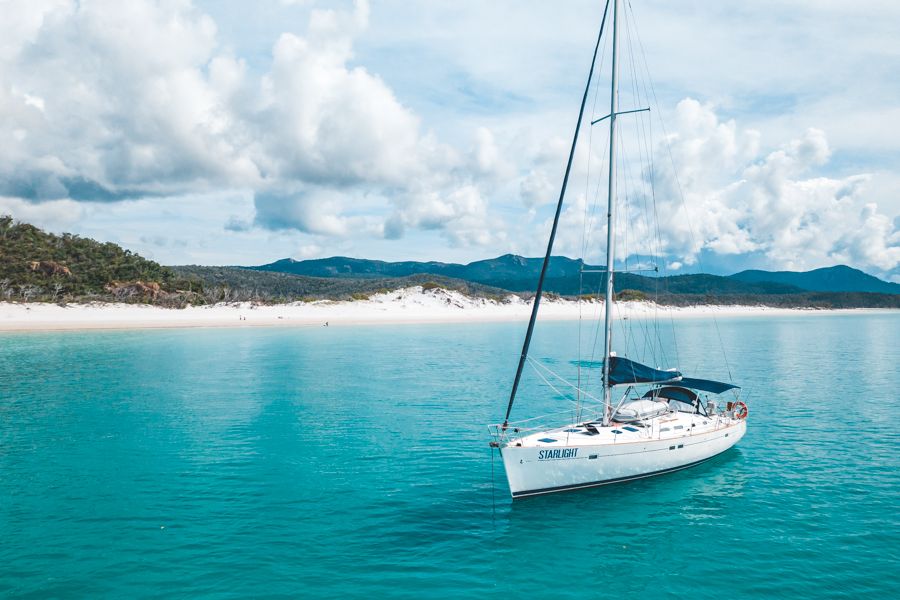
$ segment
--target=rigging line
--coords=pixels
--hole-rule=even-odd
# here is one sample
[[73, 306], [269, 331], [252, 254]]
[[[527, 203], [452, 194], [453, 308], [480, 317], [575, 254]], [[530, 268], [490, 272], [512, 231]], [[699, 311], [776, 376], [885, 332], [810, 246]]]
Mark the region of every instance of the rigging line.
[[[582, 229], [582, 243], [581, 247], [582, 271], [588, 257], [588, 251], [595, 221], [595, 215], [597, 210], [600, 186], [603, 178], [598, 177], [597, 190], [592, 205], [589, 201], [590, 193], [589, 169], [586, 179], [585, 204], [585, 219]], [[581, 376], [580, 362], [581, 356], [581, 335], [583, 327], [581, 296], [584, 292], [584, 272], [579, 272], [579, 381]], [[591, 118], [597, 114], [597, 106], [600, 96], [600, 77], [597, 77], [594, 86], [594, 96], [591, 109]], [[609, 43], [604, 43], [601, 48], [599, 65], [597, 72], [602, 73]], [[601, 174], [605, 163], [608, 143], [608, 131], [604, 139], [603, 152], [599, 164]], [[590, 127], [588, 154], [588, 168], [591, 163], [593, 132], [593, 127]], [[590, 373], [588, 371], [583, 387], [587, 387]]]
[[[600, 194], [603, 183], [603, 177], [597, 179], [597, 181], [589, 224], [589, 236], [593, 233], [596, 222], [596, 215], [600, 205]], [[604, 142], [604, 149], [601, 161], [601, 165], [605, 165], [608, 170], [611, 167], [607, 161], [609, 144], [609, 132], [607, 130]], [[597, 343], [601, 330], [598, 324], [595, 329], [591, 355], [591, 362], [595, 358]], [[596, 293], [596, 302], [599, 303], [603, 293], [603, 288], [598, 285]], [[589, 382], [589, 373], [585, 383], [586, 387]]]
[[[587, 230], [587, 235], [583, 236], [582, 245], [582, 258], [586, 258], [595, 221], [595, 217], [599, 203], [599, 192], [602, 181], [602, 177], [598, 177], [596, 191], [593, 202], [591, 205], [590, 215], [583, 228], [583, 232]], [[602, 175], [604, 165], [606, 161], [606, 155], [608, 148], [608, 130], [603, 130], [607, 133], [604, 142], [604, 148], [599, 165], [601, 170], [600, 174]], [[598, 76], [595, 88], [594, 101], [592, 107], [591, 116], [596, 115], [596, 107], [600, 97], [599, 90], [600, 79]], [[605, 59], [608, 43], [604, 43], [601, 52], [601, 58], [599, 66], [598, 73], [602, 72], [603, 67], [605, 63]], [[586, 184], [585, 206], [587, 214], [588, 199], [591, 197], [589, 193], [589, 180]], [[588, 158], [590, 166], [590, 150], [589, 148]], [[593, 132], [593, 126], [590, 131]], [[592, 132], [590, 138], [592, 141]]]
[[[650, 196], [653, 208], [653, 237], [655, 244], [655, 255], [658, 260], [664, 259], [662, 236], [658, 209], [655, 192], [655, 182], [656, 176], [653, 149], [653, 115], [647, 115], [647, 131], [646, 148], [648, 160], [648, 176]], [[659, 317], [660, 309], [659, 301], [660, 295], [660, 276], [656, 276], [654, 283], [654, 319], [662, 362], [666, 364], [671, 364], [667, 357], [667, 353], [663, 344], [661, 325]], [[677, 339], [674, 335], [675, 326], [672, 308], [664, 310], [669, 319], [669, 324], [672, 331], [672, 343], [674, 351], [675, 364], [679, 364], [679, 357]], [[647, 107], [650, 105], [650, 94], [648, 90], [648, 78], [641, 72], [640, 81]], [[628, 1], [628, 9], [632, 15], [631, 23], [634, 29], [634, 39], [640, 40], [637, 24], [637, 20], [630, 1]], [[663, 290], [668, 291], [667, 264], [662, 266]], [[661, 118], [661, 113], [657, 118]]]
[[[686, 218], [689, 214], [682, 186], [675, 167], [675, 163], [668, 134], [660, 114], [660, 123], [663, 129], [664, 138], [669, 159], [673, 168], [673, 175]], [[639, 34], [637, 37], [649, 83], [651, 92], [658, 111], [660, 106], [658, 98], [652, 78], [649, 74], [649, 69], [643, 44]], [[714, 312], [711, 313], [719, 344], [728, 374], [729, 378], [733, 380], [733, 376], [723, 342], [717, 319]], [[692, 243], [692, 247], [696, 247], [696, 237], [690, 220], [688, 217], [688, 228]], [[703, 271], [704, 269], [700, 252], [698, 252], [696, 258], [699, 268]]]
[[[643, 207], [643, 212], [638, 216], [642, 217], [643, 227], [647, 233], [646, 237], [648, 245], [646, 249], [649, 256], [654, 256], [653, 238], [649, 233], [652, 229], [649, 207], [647, 201], [648, 195], [645, 173], [645, 147], [647, 143], [644, 125], [644, 114], [636, 115], [634, 127], [639, 170], [637, 177], [639, 184], [639, 199]], [[628, 50], [627, 57], [631, 75], [631, 85], [634, 101], [639, 106], [644, 106], [638, 83], [638, 73], [635, 63], [635, 55], [633, 39], [633, 13], [629, 19], [627, 10], [625, 11], [626, 41]], [[656, 324], [656, 314], [650, 324], [648, 319], [642, 319], [639, 328], [643, 334], [643, 351], [645, 356], [651, 357], [653, 362], [658, 365], [664, 364], [660, 361], [661, 356], [657, 352], [657, 346], [661, 347], [661, 341], [658, 335], [658, 327], [650, 327]], [[645, 242], [639, 238], [639, 250], [643, 251]]]
[[[590, 362], [594, 364], [599, 348], [599, 344], [601, 340], [602, 325], [602, 321], [598, 319], [595, 329], [594, 343], [592, 348]], [[601, 299], [602, 292], [598, 290], [597, 297], [598, 304], [600, 303]], [[605, 299], [604, 302], [604, 308], [605, 306]]]
[[[588, 199], [590, 196], [590, 180], [592, 157], [592, 144], [594, 127], [588, 127], [587, 163], [585, 181], [585, 217], [587, 216], [588, 210]], [[593, 95], [593, 99], [590, 116], [596, 115], [596, 109], [599, 98], [599, 86], [600, 78], [597, 76], [594, 86]], [[583, 259], [587, 246], [587, 242], [585, 233], [587, 225], [586, 219], [582, 229], [581, 253]], [[597, 72], [601, 73], [605, 61], [606, 45], [604, 44], [601, 51], [600, 62]]]
[[[544, 382], [548, 386], [559, 396], [571, 403], [577, 404], [576, 400], [572, 399], [572, 397], [567, 394], [562, 392], [547, 379], [540, 371], [535, 368], [534, 370], [537, 374]], [[533, 367], [534, 365], [533, 359], [529, 359], [529, 362]], [[561, 381], [563, 379], [560, 377]]]
[[[692, 244], [692, 249], [697, 244], [686, 201], [685, 200], [683, 189], [675, 167], [675, 162], [665, 125], [661, 118], [661, 111], [660, 114], [660, 122], [663, 129], [668, 154], [673, 170], [673, 177], [676, 183], [682, 207], [687, 218], [688, 228]], [[730, 380], [733, 380], [733, 376], [725, 349], [717, 319], [714, 312], [710, 311], [724, 361]], [[649, 70], [642, 42], [638, 35], [638, 40], [650, 84], [650, 88], [653, 94], [653, 98], [659, 112], [659, 104], [652, 78], [649, 74]], [[705, 270], [702, 261], [701, 252], [698, 250], [696, 259], [701, 272]]]
[[[586, 221], [587, 235], [583, 235], [582, 245], [582, 259], [586, 258], [587, 250], [590, 243], [590, 236], [592, 229], [593, 217], [596, 210], [596, 205], [593, 205], [591, 211], [590, 219]], [[592, 115], [596, 114], [596, 106], [599, 99], [599, 87], [600, 79], [598, 76], [595, 86], [594, 100], [591, 111]], [[597, 72], [601, 73], [605, 62], [605, 58], [607, 47], [606, 43], [602, 46], [599, 66]], [[589, 195], [589, 182], [586, 178], [585, 208], [587, 209]], [[604, 143], [604, 150], [599, 164], [602, 173], [602, 167], [605, 162], [607, 150]], [[591, 133], [589, 138], [592, 144], [592, 137], [593, 128], [591, 128]], [[598, 177], [598, 191], [599, 189], [599, 184], [601, 180]], [[590, 145], [588, 156], [590, 162]], [[604, 142], [609, 142], [607, 137]], [[583, 234], [586, 230], [583, 226]]]
[[[593, 133], [593, 127], [589, 127], [588, 137], [587, 166], [585, 181], [584, 211], [582, 229], [581, 252], [581, 267], [579, 271], [578, 304], [579, 309], [578, 340], [578, 355], [579, 365], [577, 370], [578, 384], [578, 401], [582, 400], [580, 394], [581, 386], [581, 365], [583, 317], [583, 305], [582, 296], [584, 292], [584, 265], [586, 261], [590, 226], [589, 215], [590, 179]], [[591, 111], [591, 119], [596, 113], [597, 103], [599, 99], [599, 87], [600, 79], [598, 76], [595, 81]], [[606, 45], [604, 44], [601, 49], [598, 73], [602, 72], [606, 53]], [[580, 408], [576, 408], [576, 420], [580, 419]], [[605, 157], [605, 149], [604, 156], [600, 163], [601, 168]]]
[[[640, 242], [630, 239], [629, 234], [632, 228], [628, 225], [639, 223], [634, 213], [632, 204], [634, 200], [633, 195], [629, 193], [629, 187], [627, 184], [624, 188], [623, 221], [621, 229], [623, 233], [625, 269], [628, 270], [632, 254], [640, 251]], [[623, 11], [624, 37], [624, 55], [626, 68], [630, 67], [632, 102], [639, 102], [639, 98], [635, 91], [633, 64], [633, 51], [630, 27], [628, 21], [627, 11]], [[623, 328], [626, 332], [626, 352], [629, 344], [633, 347], [635, 355], [641, 356], [642, 352], [638, 347], [636, 340], [635, 330], [643, 328], [633, 323], [625, 325], [623, 316]], [[626, 154], [623, 135], [623, 148], [621, 153], [624, 173], [624, 180], [634, 185], [632, 176], [631, 161]], [[637, 132], [637, 124], [640, 120], [633, 120], [630, 125]], [[647, 343], [646, 335], [644, 336], [644, 351]], [[630, 247], [629, 243], [635, 243], [635, 248]]]
[[507, 428], [509, 417], [516, 395], [522, 372], [530, 344], [543, 290], [543, 285], [550, 260], [563, 202], [577, 143], [585, 106], [589, 93], [598, 51], [605, 25], [609, 3], [607, 0], [600, 29], [592, 58], [589, 74], [581, 104], [564, 177], [556, 210], [546, 253], [536, 291], [531, 315], [509, 400], [503, 424], [503, 431]]
[[[590, 178], [593, 134], [593, 127], [589, 127], [587, 151], [587, 170], [585, 178], [584, 212], [583, 217], [581, 247], [580, 251], [581, 265], [579, 269], [578, 304], [579, 311], [578, 326], [577, 354], [579, 363], [577, 370], [578, 385], [578, 400], [581, 400], [580, 392], [581, 388], [581, 365], [583, 314], [584, 274], [584, 265], [586, 261], [590, 226], [589, 217]], [[591, 116], [596, 115], [596, 108], [599, 97], [599, 85], [600, 79], [598, 76], [595, 81], [591, 111]], [[606, 48], [605, 43], [601, 50], [598, 73], [602, 71], [605, 60]], [[576, 409], [576, 420], [580, 419], [580, 409]], [[602, 159], [600, 165], [602, 166]]]
[[[584, 249], [583, 254], [587, 254], [587, 245], [589, 245], [589, 241], [594, 232], [596, 222], [597, 222], [596, 216], [600, 205], [600, 190], [604, 182], [602, 177], [598, 177], [597, 183], [593, 197], [594, 197], [591, 207], [591, 211], [587, 226], [587, 241]], [[604, 140], [604, 148], [600, 163], [601, 167], [601, 175], [602, 173], [602, 167], [605, 166], [608, 168], [607, 160], [609, 136], [607, 131]]]
[[[629, 199], [627, 182], [630, 178], [630, 171], [628, 165], [624, 136], [619, 135], [616, 141], [618, 148], [616, 170], [617, 177], [621, 172], [622, 176], [616, 178], [617, 183], [615, 193], [617, 206], [621, 207], [616, 213], [616, 229], [621, 233], [623, 253], [624, 270], [627, 271], [629, 263], [628, 256], [628, 231]], [[616, 325], [620, 331], [623, 339], [624, 355], [629, 355], [629, 345], [633, 346], [637, 354], [637, 348], [634, 341], [631, 329], [626, 321], [624, 312], [618, 303], [614, 303], [612, 307], [614, 316], [611, 322], [611, 326]], [[619, 288], [613, 284], [613, 299]], [[624, 202], [619, 202], [620, 193], [624, 196]], [[626, 185], [620, 185], [624, 179]]]
[[[647, 159], [647, 177], [642, 178], [649, 193], [644, 196], [645, 214], [648, 215], [647, 228], [651, 254], [657, 261], [662, 258], [662, 238], [655, 194], [653, 152], [652, 114], [647, 114], [646, 129], [642, 114], [638, 123], [640, 131], [638, 139], [644, 143], [639, 145], [642, 168], [645, 152]], [[650, 106], [650, 95], [647, 89], [646, 78], [636, 65], [633, 41], [638, 38], [637, 20], [630, 2], [627, 2], [626, 12], [630, 11], [631, 17], [627, 22], [629, 35], [630, 58], [635, 92], [638, 97], [638, 104]], [[654, 277], [653, 290], [654, 305], [653, 310], [653, 324], [659, 351], [658, 360], [661, 364], [670, 364], [663, 343], [659, 317], [660, 277]], [[653, 204], [652, 213], [647, 205], [648, 195]], [[672, 326], [674, 330], [671, 310], [666, 310]], [[652, 222], [648, 217], [653, 214]], [[676, 364], [677, 362], [677, 345], [676, 347]], [[667, 273], [664, 266], [663, 273]]]
[[[587, 255], [587, 249], [598, 221], [597, 214], [600, 209], [601, 199], [600, 193], [604, 182], [604, 177], [598, 177], [591, 205], [591, 210], [587, 225], [587, 233], [583, 255]], [[603, 172], [603, 165], [607, 170], [611, 168], [608, 161], [609, 139], [609, 130], [605, 129], [604, 145], [600, 163], [602, 176]], [[594, 338], [591, 349], [590, 361], [593, 362], [596, 355], [598, 341], [601, 334], [600, 322], [598, 322], [594, 330]], [[603, 289], [599, 284], [596, 291], [595, 301], [599, 304], [603, 294]], [[607, 45], [604, 45], [602, 50], [600, 67], [602, 68], [605, 63], [605, 58]], [[589, 370], [584, 379], [584, 389], [590, 385], [591, 378], [591, 374]], [[596, 114], [596, 96], [595, 101], [594, 114]], [[599, 77], [598, 79], [598, 89], [599, 87]], [[602, 281], [597, 279], [598, 283]]]
[[[593, 363], [597, 356], [598, 345], [602, 337], [601, 333], [603, 330], [603, 321], [598, 319], [596, 328], [594, 330], [594, 342], [591, 351], [591, 361]], [[611, 170], [617, 168], [616, 166], [608, 155], [608, 151], [604, 149], [603, 158], [606, 163], [607, 173]], [[600, 189], [603, 184], [603, 180], [598, 180], [597, 185], [596, 198], [594, 206], [594, 213], [600, 208]], [[599, 303], [605, 292], [606, 282], [605, 277], [597, 288], [597, 302]], [[604, 312], [609, 309], [605, 299], [603, 301], [603, 308]], [[609, 130], [607, 130], [606, 139], [608, 149], [609, 147]]]
[[[554, 371], [545, 365], [542, 364], [532, 357], [528, 357], [528, 361], [539, 375], [540, 375], [538, 368], [543, 369], [553, 376], [560, 380], [564, 384], [575, 389], [576, 386]], [[603, 404], [603, 400], [596, 397], [586, 391], [582, 390], [582, 394], [585, 396]], [[554, 387], [553, 389], [566, 398], [566, 395], [559, 391]], [[552, 387], [553, 387], [545, 378], [544, 380]]]

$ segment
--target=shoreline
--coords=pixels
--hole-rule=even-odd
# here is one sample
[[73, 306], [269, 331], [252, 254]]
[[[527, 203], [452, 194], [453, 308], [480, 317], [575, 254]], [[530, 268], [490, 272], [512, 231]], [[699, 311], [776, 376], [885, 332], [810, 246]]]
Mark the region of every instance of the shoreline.
[[[105, 303], [60, 305], [49, 303], [0, 303], [0, 332], [226, 327], [274, 327], [343, 326], [371, 324], [405, 324], [528, 321], [532, 305], [513, 295], [501, 302], [480, 298], [471, 298], [457, 292], [438, 289], [423, 291], [419, 286], [371, 296], [368, 300], [299, 302], [275, 305], [254, 305], [250, 303], [233, 303], [181, 308], [165, 308], [141, 304]], [[648, 302], [621, 302], [616, 304], [617, 316], [631, 319], [737, 317], [897, 313], [890, 309], [841, 309], [785, 308], [738, 305], [703, 305], [683, 307], [658, 306]], [[581, 302], [559, 299], [544, 299], [538, 320], [571, 320], [600, 318], [603, 302]]]

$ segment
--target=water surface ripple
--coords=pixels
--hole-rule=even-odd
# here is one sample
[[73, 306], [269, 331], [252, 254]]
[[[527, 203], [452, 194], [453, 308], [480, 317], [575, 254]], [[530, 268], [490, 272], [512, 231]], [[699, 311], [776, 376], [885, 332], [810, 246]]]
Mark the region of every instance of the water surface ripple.
[[[458, 598], [510, 592], [519, 597], [577, 598], [610, 596], [719, 598], [896, 597], [900, 594], [900, 440], [893, 422], [900, 407], [900, 314], [720, 319], [728, 366], [720, 358], [716, 332], [707, 320], [678, 321], [678, 366], [719, 377], [730, 367], [751, 405], [750, 431], [737, 448], [706, 464], [680, 473], [617, 486], [510, 502], [499, 460], [492, 466], [484, 425], [501, 419], [523, 331], [521, 324], [422, 325], [323, 328], [0, 334], [0, 596], [9, 598], [86, 597], [318, 597]], [[539, 326], [533, 352], [568, 375], [575, 366], [567, 350], [577, 338], [576, 323], [550, 323]], [[567, 406], [530, 373], [515, 412], [520, 417]]]

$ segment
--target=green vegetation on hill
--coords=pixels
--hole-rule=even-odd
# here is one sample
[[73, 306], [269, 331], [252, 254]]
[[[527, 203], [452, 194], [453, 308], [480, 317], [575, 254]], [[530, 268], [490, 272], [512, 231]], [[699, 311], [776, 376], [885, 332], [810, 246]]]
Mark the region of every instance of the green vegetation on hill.
[[246, 301], [267, 303], [325, 299], [343, 300], [368, 298], [372, 294], [418, 285], [427, 289], [442, 288], [459, 291], [467, 295], [498, 298], [508, 295], [506, 291], [474, 283], [439, 276], [419, 275], [404, 277], [353, 279], [334, 279], [296, 276], [273, 272], [262, 272], [233, 267], [182, 266], [167, 267], [146, 259], [113, 243], [104, 243], [70, 234], [55, 235], [25, 223], [17, 223], [9, 216], [0, 216], [0, 301], [40, 301], [59, 302], [112, 301], [150, 303], [167, 306]]
[[338, 300], [364, 299], [374, 294], [420, 285], [426, 290], [438, 288], [458, 291], [467, 295], [500, 299], [510, 294], [505, 290], [445, 277], [420, 274], [404, 277], [331, 278], [298, 276], [283, 273], [258, 271], [235, 267], [216, 267], [190, 265], [171, 267], [179, 276], [200, 283], [206, 289], [218, 290], [216, 301], [239, 301], [282, 302], [325, 299]]
[[16, 222], [9, 216], [0, 216], [0, 300], [40, 301], [109, 300], [164, 303], [178, 295], [182, 302], [185, 294], [178, 291], [182, 285], [190, 286], [189, 282], [180, 281], [172, 270], [111, 243], [104, 243], [70, 234], [55, 235], [28, 224]]
[[[705, 274], [691, 274], [656, 277], [624, 272], [615, 274], [618, 289], [632, 289], [652, 296], [670, 294], [751, 295], [770, 295], [801, 294], [805, 292], [873, 292], [900, 295], [900, 284], [885, 282], [856, 269], [839, 265], [805, 272], [746, 271], [729, 276]], [[499, 257], [465, 264], [433, 262], [395, 262], [339, 257], [299, 261], [285, 259], [249, 269], [315, 277], [346, 278], [402, 277], [417, 274], [432, 274], [474, 282], [515, 292], [530, 293], [535, 290], [543, 260], [508, 254]], [[568, 296], [603, 292], [606, 278], [602, 268], [561, 256], [551, 258], [545, 282], [545, 290]]]
[[[334, 278], [400, 277], [415, 274], [430, 274], [454, 278], [521, 293], [531, 293], [535, 290], [544, 259], [507, 255], [466, 264], [431, 262], [388, 262], [340, 257], [299, 261], [287, 259], [250, 269], [268, 272], [281, 272], [297, 275]], [[630, 273], [617, 273], [616, 278], [618, 287], [644, 292], [650, 295], [671, 293], [716, 294], [782, 294], [803, 292], [799, 287], [779, 282], [745, 282], [722, 276], [703, 274], [694, 274], [663, 277], [651, 277]], [[568, 296], [604, 292], [606, 276], [599, 267], [586, 265], [579, 260], [558, 256], [551, 259], [545, 282], [546, 291]], [[582, 273], [582, 266], [588, 272]]]

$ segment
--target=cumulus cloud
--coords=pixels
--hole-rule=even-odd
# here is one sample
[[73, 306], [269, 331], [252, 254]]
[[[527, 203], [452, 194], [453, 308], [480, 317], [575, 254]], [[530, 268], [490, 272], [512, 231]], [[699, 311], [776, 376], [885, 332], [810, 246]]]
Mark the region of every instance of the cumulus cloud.
[[[422, 129], [419, 117], [402, 104], [384, 81], [361, 66], [352, 66], [354, 38], [368, 26], [368, 1], [357, 0], [351, 10], [312, 9], [305, 34], [284, 33], [274, 42], [270, 66], [261, 74], [251, 72], [244, 61], [219, 45], [215, 22], [184, 0], [117, 2], [102, 0], [79, 3], [61, 0], [19, 6], [4, 23], [5, 36], [0, 51], [0, 135], [11, 142], [0, 147], [0, 195], [38, 202], [67, 199], [95, 202], [245, 188], [256, 195], [256, 227], [291, 229], [327, 236], [402, 234], [404, 227], [437, 228], [453, 239], [486, 239], [475, 230], [484, 209], [464, 169], [448, 177], [465, 160]], [[470, 160], [486, 173], [501, 164], [489, 130], [481, 128]], [[358, 200], [381, 198], [381, 210], [359, 215]], [[246, 229], [246, 222], [228, 221], [230, 230]]]
[[[672, 129], [654, 150], [653, 197], [649, 187], [650, 172], [635, 161], [634, 148], [623, 142], [625, 161], [619, 168], [616, 259], [638, 261], [650, 256], [662, 257], [667, 270], [674, 271], [696, 264], [705, 253], [734, 258], [753, 255], [772, 268], [804, 270], [844, 263], [890, 276], [892, 270], [900, 267], [900, 221], [883, 212], [868, 194], [872, 175], [855, 174], [838, 177], [825, 175], [832, 153], [825, 131], [812, 128], [769, 150], [763, 150], [759, 132], [740, 128], [734, 120], [720, 120], [712, 106], [687, 98], [678, 104]], [[601, 165], [603, 150], [594, 146], [590, 157], [585, 149], [576, 157], [555, 251], [596, 261], [605, 261], [606, 218], [606, 167]], [[551, 207], [560, 184], [548, 175], [552, 161], [536, 152], [530, 155], [533, 168], [524, 170], [518, 180], [523, 203], [530, 207], [550, 204], [529, 236], [544, 241], [552, 223]], [[557, 154], [555, 163], [562, 164], [564, 153]]]
[[207, 181], [243, 181], [256, 176], [255, 169], [227, 134], [228, 120], [204, 70], [215, 47], [215, 24], [183, 3], [171, 3], [165, 8], [149, 2], [119, 3], [102, 1], [78, 4], [69, 1], [8, 12], [13, 19], [21, 18], [28, 33], [4, 48], [0, 92], [0, 132], [16, 141], [2, 146], [0, 158], [0, 192], [36, 201], [64, 198], [100, 201], [168, 193], [201, 187]]
[[[687, 98], [678, 105], [676, 129], [668, 139], [674, 163], [664, 160], [657, 164], [656, 198], [662, 232], [663, 251], [693, 265], [702, 249], [725, 255], [762, 253], [773, 267], [792, 269], [810, 269], [842, 262], [886, 272], [900, 264], [900, 235], [890, 217], [880, 212], [877, 205], [867, 200], [866, 188], [871, 176], [864, 174], [830, 178], [816, 173], [829, 162], [831, 151], [824, 131], [812, 128], [773, 151], [761, 155], [759, 134], [754, 131], [739, 131], [734, 121], [719, 121], [712, 107]], [[661, 147], [656, 154], [666, 156], [669, 150]], [[643, 222], [631, 224], [640, 230]], [[642, 234], [652, 237], [645, 227]]]

